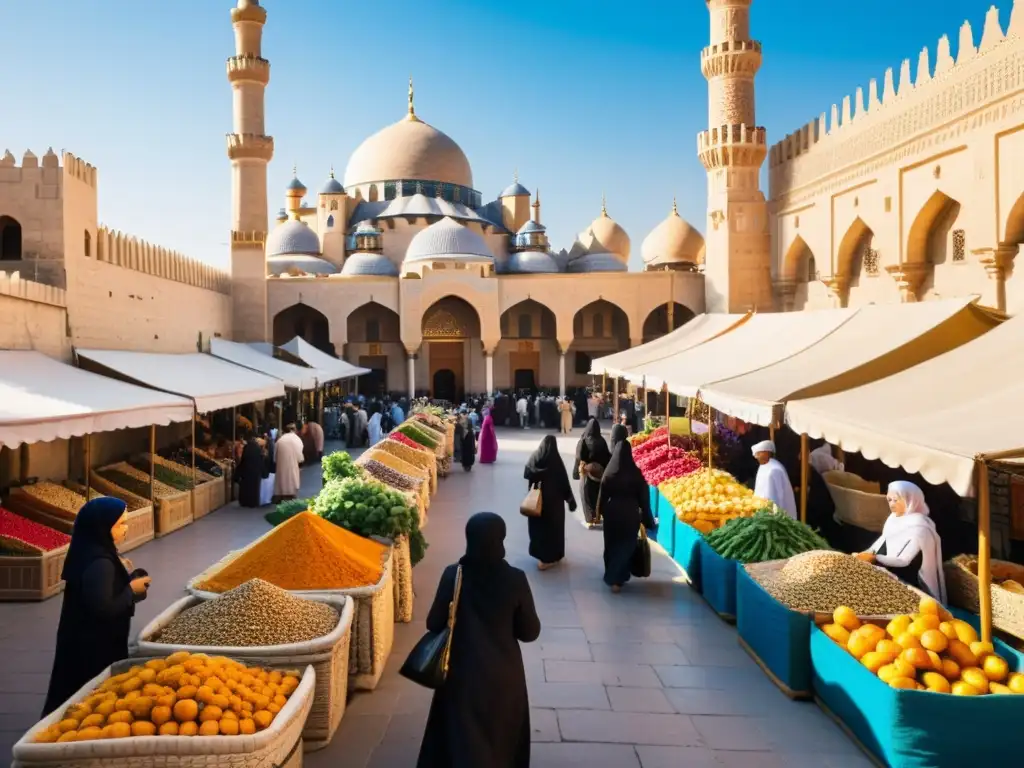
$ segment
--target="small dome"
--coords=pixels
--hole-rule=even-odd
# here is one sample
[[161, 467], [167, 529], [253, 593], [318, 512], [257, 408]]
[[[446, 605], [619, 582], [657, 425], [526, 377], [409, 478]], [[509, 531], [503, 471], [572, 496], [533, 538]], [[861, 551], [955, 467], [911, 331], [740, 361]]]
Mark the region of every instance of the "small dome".
[[680, 217], [674, 201], [672, 211], [643, 241], [641, 253], [646, 267], [672, 263], [687, 263], [698, 264], [703, 262], [705, 246], [703, 235]]
[[531, 195], [530, 191], [516, 180], [514, 183], [509, 186], [501, 193], [500, 197], [504, 198], [506, 197], [527, 196]]
[[610, 253], [616, 255], [624, 262], [628, 261], [631, 245], [630, 240], [624, 229], [609, 216], [603, 203], [601, 214], [591, 224], [586, 233], [581, 233], [579, 240], [586, 244], [587, 242], [585, 235], [589, 235], [592, 241], [588, 248], [589, 253]]
[[405, 261], [430, 260], [455, 260], [466, 261], [493, 260], [493, 255], [483, 237], [448, 216], [418, 232], [410, 241], [405, 257]]
[[455, 140], [411, 114], [366, 139], [351, 156], [344, 177], [344, 186], [347, 188], [361, 184], [394, 180], [416, 180], [445, 182], [469, 188], [473, 186], [472, 171], [468, 160]]
[[344, 186], [335, 178], [334, 170], [331, 168], [329, 179], [328, 179], [320, 190], [320, 194], [328, 195], [335, 194], [345, 194]]
[[341, 271], [341, 276], [398, 276], [398, 268], [392, 261], [382, 254], [374, 253], [356, 252], [347, 257]]
[[333, 264], [319, 257], [300, 254], [287, 254], [278, 256], [267, 258], [267, 271], [268, 275], [326, 275], [336, 274], [338, 270]]
[[626, 264], [619, 258], [618, 254], [608, 253], [589, 253], [569, 261], [566, 268], [566, 272], [577, 273], [606, 272], [627, 272]]
[[280, 224], [270, 233], [266, 243], [266, 253], [268, 257], [296, 254], [316, 256], [320, 255], [320, 241], [316, 233], [306, 223], [295, 219], [291, 219]]
[[294, 175], [292, 179], [287, 185], [286, 190], [300, 193], [304, 193], [308, 190], [303, 183]]
[[463, 204], [451, 202], [437, 197], [429, 197], [421, 192], [411, 196], [397, 197], [389, 202], [385, 208], [374, 217], [378, 219], [407, 216], [420, 217], [450, 217], [457, 220], [469, 220], [482, 221], [481, 217], [471, 208]]
[[525, 274], [556, 273], [560, 271], [557, 263], [550, 254], [540, 251], [522, 251], [510, 254], [504, 269], [505, 273]]
[[284, 208], [280, 208], [276, 216], [276, 221], [279, 223], [287, 221], [288, 215], [287, 211]]
[[546, 232], [546, 228], [541, 224], [531, 219], [526, 222], [517, 230], [517, 234], [541, 233]]

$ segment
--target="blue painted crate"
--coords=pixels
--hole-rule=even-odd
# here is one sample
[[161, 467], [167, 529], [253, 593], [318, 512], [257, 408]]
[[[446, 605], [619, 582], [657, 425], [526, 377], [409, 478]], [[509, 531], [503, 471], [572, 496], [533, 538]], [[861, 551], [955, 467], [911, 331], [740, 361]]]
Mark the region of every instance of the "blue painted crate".
[[811, 682], [812, 675], [809, 642], [812, 621], [808, 614], [796, 612], [774, 599], [747, 571], [741, 564], [736, 567], [736, 621], [741, 643], [776, 685], [791, 698], [810, 698], [812, 689]]
[[657, 487], [650, 485], [650, 500], [652, 513], [655, 518], [659, 520], [659, 524], [655, 532], [655, 538], [671, 557], [673, 547], [674, 529], [673, 520], [675, 516], [674, 510], [667, 500], [663, 499]]
[[[883, 763], [894, 768], [958, 768], [969, 765], [988, 766], [1020, 765], [1021, 760], [1021, 724], [1024, 720], [1024, 696], [1003, 695], [957, 696], [913, 690], [896, 690], [884, 683], [814, 625], [810, 634], [810, 647], [815, 695], [829, 712], [870, 752]], [[1015, 671], [1020, 671], [1020, 656], [1005, 653], [1006, 645], [996, 651], [1005, 657]]]
[[[700, 551], [700, 544], [704, 540], [699, 531], [681, 521], [673, 514], [673, 525], [674, 529], [672, 557], [685, 571], [692, 587], [697, 591], [701, 592]], [[667, 499], [663, 499], [663, 503], [668, 503]]]
[[702, 537], [699, 543], [699, 555], [702, 595], [720, 617], [728, 621], [734, 621], [736, 617], [736, 596], [737, 562], [723, 557], [708, 545]]

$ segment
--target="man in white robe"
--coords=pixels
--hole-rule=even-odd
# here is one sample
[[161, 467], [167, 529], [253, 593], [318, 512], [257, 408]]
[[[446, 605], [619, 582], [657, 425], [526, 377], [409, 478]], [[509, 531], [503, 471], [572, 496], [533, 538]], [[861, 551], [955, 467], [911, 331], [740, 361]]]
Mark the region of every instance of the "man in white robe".
[[767, 439], [753, 446], [752, 451], [760, 466], [757, 472], [754, 491], [755, 495], [773, 502], [794, 520], [798, 518], [798, 512], [792, 486], [787, 472], [784, 466], [774, 457], [776, 450], [774, 443]]
[[276, 464], [274, 495], [278, 500], [286, 500], [295, 498], [300, 487], [300, 466], [304, 459], [302, 439], [295, 433], [295, 424], [290, 424], [285, 427], [283, 434], [277, 441], [275, 446], [276, 450], [275, 458]]

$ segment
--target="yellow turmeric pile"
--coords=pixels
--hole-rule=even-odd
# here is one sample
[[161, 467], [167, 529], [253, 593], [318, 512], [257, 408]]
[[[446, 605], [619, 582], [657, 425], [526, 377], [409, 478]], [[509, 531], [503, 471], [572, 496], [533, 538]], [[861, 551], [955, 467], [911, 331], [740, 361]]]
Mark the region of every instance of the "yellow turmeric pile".
[[353, 533], [306, 510], [289, 519], [216, 571], [194, 585], [197, 589], [218, 593], [226, 592], [254, 578], [262, 579], [286, 590], [316, 590], [345, 589], [376, 584], [382, 576], [382, 561], [387, 550], [386, 546]]

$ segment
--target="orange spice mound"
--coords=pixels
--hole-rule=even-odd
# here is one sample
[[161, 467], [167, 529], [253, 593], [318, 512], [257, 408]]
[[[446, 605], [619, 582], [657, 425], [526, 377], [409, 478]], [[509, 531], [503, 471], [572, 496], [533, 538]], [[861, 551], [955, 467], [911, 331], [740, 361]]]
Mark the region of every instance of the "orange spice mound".
[[200, 590], [219, 593], [228, 591], [258, 577], [284, 590], [314, 590], [345, 589], [376, 584], [382, 576], [382, 564], [387, 548], [384, 544], [357, 535], [306, 510], [291, 518], [257, 541], [238, 556], [195, 585]]

